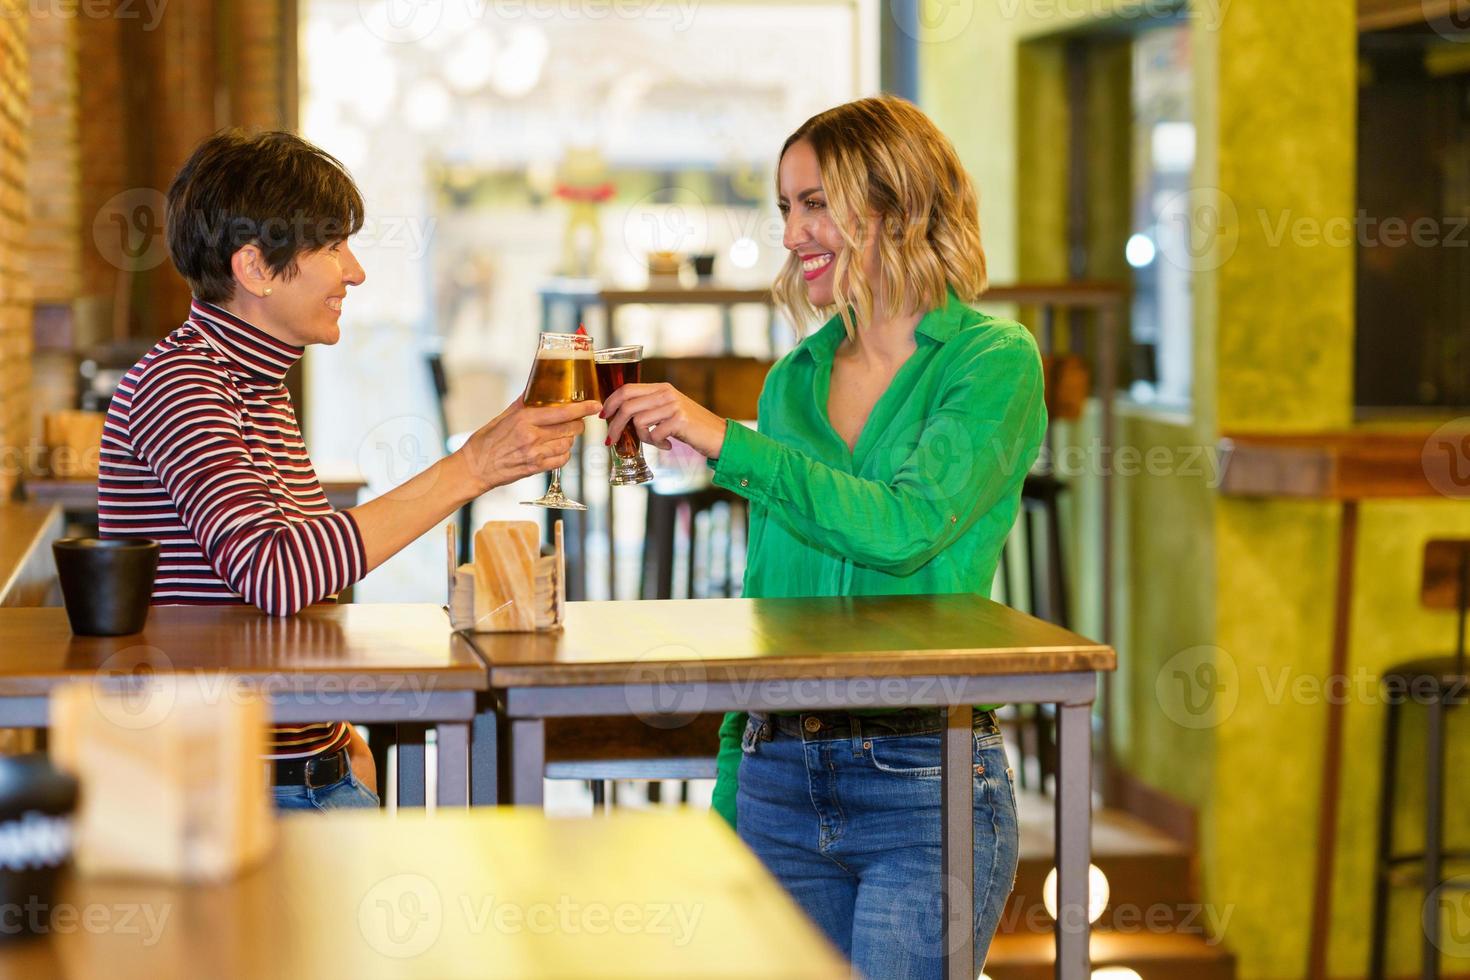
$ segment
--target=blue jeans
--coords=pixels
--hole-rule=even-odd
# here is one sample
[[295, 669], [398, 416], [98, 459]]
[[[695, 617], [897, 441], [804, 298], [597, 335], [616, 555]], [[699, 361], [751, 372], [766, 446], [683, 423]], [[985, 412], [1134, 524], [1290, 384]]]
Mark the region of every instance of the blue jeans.
[[[824, 733], [792, 735], [752, 717], [743, 737], [737, 804], [737, 831], [803, 909], [853, 965], [855, 975], [876, 980], [937, 980], [942, 976], [943, 946], [940, 778], [941, 737], [938, 730], [908, 734], [885, 734], [881, 717], [854, 718], [844, 737], [823, 737]], [[978, 713], [974, 744], [974, 927], [976, 966], [982, 965], [1015, 879], [1018, 857], [1018, 829], [1014, 791], [1001, 735], [993, 726], [993, 715]]]
[[378, 808], [380, 798], [365, 786], [350, 771], [344, 778], [333, 783], [313, 788], [303, 785], [273, 786], [275, 807], [279, 810], [327, 810], [357, 808]]

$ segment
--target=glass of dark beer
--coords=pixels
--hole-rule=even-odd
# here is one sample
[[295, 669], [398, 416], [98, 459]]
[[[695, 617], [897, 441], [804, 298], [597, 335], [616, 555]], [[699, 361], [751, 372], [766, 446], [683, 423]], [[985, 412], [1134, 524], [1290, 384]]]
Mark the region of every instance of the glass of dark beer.
[[[638, 345], [602, 349], [595, 352], [595, 369], [601, 398], [605, 399], [624, 384], [639, 383], [643, 347]], [[615, 446], [610, 447], [611, 471], [609, 483], [613, 486], [627, 486], [649, 482], [654, 478], [643, 455], [640, 437], [631, 421], [623, 429]]]
[[[524, 395], [524, 404], [529, 407], [569, 404], [596, 399], [598, 395], [591, 337], [584, 334], [542, 333]], [[561, 469], [557, 467], [546, 493], [540, 498], [523, 504], [557, 509], [586, 510], [586, 505], [568, 498], [561, 488]]]

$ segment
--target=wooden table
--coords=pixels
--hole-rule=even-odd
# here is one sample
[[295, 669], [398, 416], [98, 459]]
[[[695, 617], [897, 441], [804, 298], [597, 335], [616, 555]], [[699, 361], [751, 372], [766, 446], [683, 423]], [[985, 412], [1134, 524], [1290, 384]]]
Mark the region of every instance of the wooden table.
[[[947, 717], [942, 774], [944, 859], [956, 882], [973, 880], [971, 705], [1009, 702], [1058, 704], [1057, 861], [1058, 872], [1057, 977], [1089, 977], [1086, 896], [1090, 843], [1091, 739], [1090, 714], [1099, 672], [1115, 669], [1113, 649], [977, 596], [931, 597], [686, 600], [568, 603], [564, 631], [539, 634], [485, 634], [469, 637], [486, 661], [499, 715], [477, 717], [470, 799], [477, 804], [496, 802], [496, 734], [509, 736], [507, 780], [511, 802], [538, 806], [542, 801], [546, 718], [633, 715], [665, 728], [673, 717], [717, 711], [795, 712], [850, 708], [941, 706]], [[972, 895], [968, 886], [949, 895], [947, 922], [962, 924], [964, 939], [948, 959], [946, 977], [973, 980]]]
[[[98, 508], [96, 481], [91, 479], [74, 480], [70, 479], [27, 478], [23, 484], [28, 499], [45, 504], [58, 503], [67, 514], [95, 522]], [[360, 476], [321, 478], [321, 486], [331, 507], [337, 511], [357, 506], [359, 493], [367, 484]]]
[[576, 978], [784, 978], [847, 980], [850, 969], [723, 823], [706, 813], [623, 813], [601, 818], [550, 820], [535, 812], [506, 810], [389, 816], [375, 813], [298, 814], [280, 819], [281, 840], [266, 864], [228, 885], [194, 888], [74, 879], [64, 886], [58, 908], [93, 915], [100, 928], [73, 927], [39, 942], [0, 946], [0, 974], [32, 980], [81, 977], [136, 978], [377, 978], [561, 980]]
[[62, 512], [58, 506], [29, 503], [0, 504], [0, 606], [37, 606], [60, 600], [50, 543], [63, 535]]
[[422, 804], [424, 795], [423, 730], [433, 724], [438, 738], [438, 803], [467, 803], [468, 734], [477, 692], [486, 689], [486, 672], [471, 646], [450, 632], [447, 616], [440, 607], [424, 604], [315, 605], [290, 618], [272, 618], [249, 606], [155, 606], [142, 633], [123, 637], [81, 637], [71, 634], [62, 607], [0, 609], [0, 727], [44, 727], [47, 723], [47, 696], [54, 686], [76, 680], [126, 687], [158, 672], [191, 673], [216, 696], [230, 696], [222, 677], [237, 677], [269, 699], [275, 721], [285, 724], [346, 720], [400, 724], [399, 802], [405, 805]]
[[[1470, 458], [1470, 427], [1445, 426], [1435, 431], [1346, 431], [1290, 434], [1232, 433], [1221, 441], [1221, 493], [1228, 496], [1307, 498], [1342, 503], [1328, 683], [1347, 676], [1359, 506], [1363, 499], [1470, 498]], [[1328, 698], [1312, 907], [1306, 975], [1314, 980], [1326, 976], [1341, 779], [1345, 700]]]

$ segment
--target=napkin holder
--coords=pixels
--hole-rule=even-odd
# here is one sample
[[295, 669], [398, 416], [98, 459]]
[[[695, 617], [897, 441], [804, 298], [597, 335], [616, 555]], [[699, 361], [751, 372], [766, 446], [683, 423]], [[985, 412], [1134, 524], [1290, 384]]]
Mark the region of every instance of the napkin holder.
[[96, 682], [74, 682], [55, 689], [50, 698], [50, 753], [55, 766], [78, 777], [81, 800], [75, 823], [75, 858], [82, 873], [189, 883], [223, 881], [259, 862], [273, 847], [275, 829], [274, 812], [262, 757], [268, 749], [269, 710], [258, 694], [231, 687], [223, 675], [212, 689], [201, 675], [139, 674], [132, 685], [118, 690]]
[[480, 633], [545, 631], [561, 628], [565, 603], [565, 564], [563, 522], [558, 519], [553, 526], [553, 545], [544, 548], [540, 543], [541, 529], [536, 522], [489, 521], [474, 535], [473, 562], [454, 566], [453, 525], [449, 530], [449, 611], [453, 629]]

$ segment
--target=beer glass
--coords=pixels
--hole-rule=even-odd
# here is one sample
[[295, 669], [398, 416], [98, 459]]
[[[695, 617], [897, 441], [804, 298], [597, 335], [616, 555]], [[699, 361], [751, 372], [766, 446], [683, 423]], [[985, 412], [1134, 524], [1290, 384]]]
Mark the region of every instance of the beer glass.
[[[593, 359], [592, 338], [584, 334], [542, 333], [524, 395], [524, 404], [529, 407], [569, 404], [597, 399], [598, 392]], [[570, 510], [587, 510], [586, 505], [566, 497], [561, 488], [561, 470], [559, 466], [554, 471], [550, 486], [541, 498], [523, 504]]]
[[[601, 349], [594, 352], [596, 376], [601, 398], [605, 399], [624, 384], [639, 382], [643, 347], [638, 345]], [[609, 482], [611, 486], [627, 486], [649, 482], [654, 478], [643, 456], [641, 440], [630, 418], [615, 444], [610, 449], [611, 471]]]

